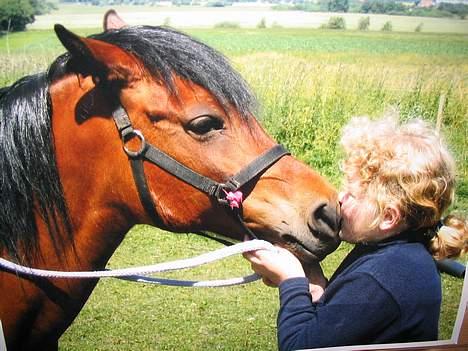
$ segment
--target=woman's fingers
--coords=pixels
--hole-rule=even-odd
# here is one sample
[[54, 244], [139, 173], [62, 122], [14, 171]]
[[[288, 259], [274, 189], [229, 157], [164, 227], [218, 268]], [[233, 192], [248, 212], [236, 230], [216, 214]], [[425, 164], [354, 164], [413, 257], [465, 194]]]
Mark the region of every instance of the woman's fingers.
[[304, 271], [300, 262], [292, 253], [285, 249], [280, 247], [276, 247], [276, 250], [267, 250], [263, 249], [245, 253], [243, 255], [251, 264], [252, 270], [263, 277], [265, 284], [269, 286], [277, 286], [287, 279], [295, 277], [304, 277], [305, 275]]
[[261, 260], [259, 257], [258, 252], [263, 250], [255, 250], [257, 251], [253, 251], [245, 252], [242, 254], [244, 258], [248, 260], [249, 262], [259, 264]]
[[309, 284], [309, 290], [311, 294], [313, 303], [314, 302], [317, 302], [322, 296], [324, 293], [324, 289], [322, 286], [311, 284]]

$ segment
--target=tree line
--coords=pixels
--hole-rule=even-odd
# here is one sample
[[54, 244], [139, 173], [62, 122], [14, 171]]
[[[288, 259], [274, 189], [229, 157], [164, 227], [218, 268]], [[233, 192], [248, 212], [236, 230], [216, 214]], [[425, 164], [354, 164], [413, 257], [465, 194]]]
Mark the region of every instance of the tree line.
[[[351, 12], [369, 14], [382, 14], [416, 16], [445, 17], [458, 17], [464, 20], [468, 15], [468, 5], [463, 4], [445, 3], [440, 3], [435, 6], [428, 8], [422, 8], [417, 6], [420, 0], [412, 0], [415, 2], [403, 2], [392, 0], [366, 0], [362, 1], [352, 0], [321, 0], [317, 1], [301, 0], [294, 0], [291, 4], [285, 5], [280, 3], [280, 0], [269, 0], [272, 4], [277, 3], [273, 8], [277, 10], [298, 10], [316, 12], [324, 11], [331, 12]], [[25, 30], [27, 24], [33, 23], [37, 15], [48, 13], [56, 8], [56, 4], [51, 1], [29, 0], [0, 0], [0, 33], [5, 32]], [[142, 5], [156, 5], [159, 1], [149, 0], [61, 0], [61, 2], [78, 3], [85, 3], [93, 5], [108, 6], [123, 4]], [[214, 0], [208, 2], [208, 6], [228, 6], [235, 2], [247, 2], [252, 0]], [[183, 5], [196, 4], [198, 0], [172, 0], [174, 5]]]
[[462, 19], [466, 18], [468, 14], [468, 5], [457, 3], [439, 3], [434, 6], [428, 8], [418, 7], [420, 0], [415, 0], [406, 2], [390, 0], [366, 0], [362, 1], [350, 0], [327, 0], [311, 1], [297, 0], [297, 2], [291, 5], [278, 5], [273, 8], [280, 10], [299, 10], [313, 12], [346, 12], [370, 14], [381, 14], [411, 16], [436, 17], [458, 17]]
[[34, 22], [35, 16], [47, 13], [56, 8], [56, 6], [53, 2], [36, 0], [0, 0], [0, 31], [20, 31], [25, 30], [27, 24]]

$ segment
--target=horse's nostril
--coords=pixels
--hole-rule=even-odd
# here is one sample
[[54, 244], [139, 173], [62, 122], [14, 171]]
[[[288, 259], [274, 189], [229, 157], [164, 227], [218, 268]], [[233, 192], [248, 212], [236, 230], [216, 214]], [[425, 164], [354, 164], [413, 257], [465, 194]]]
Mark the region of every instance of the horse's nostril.
[[333, 206], [328, 203], [321, 203], [312, 209], [312, 211], [308, 221], [308, 225], [315, 236], [322, 240], [337, 240], [337, 236], [340, 228], [340, 216], [339, 205]]

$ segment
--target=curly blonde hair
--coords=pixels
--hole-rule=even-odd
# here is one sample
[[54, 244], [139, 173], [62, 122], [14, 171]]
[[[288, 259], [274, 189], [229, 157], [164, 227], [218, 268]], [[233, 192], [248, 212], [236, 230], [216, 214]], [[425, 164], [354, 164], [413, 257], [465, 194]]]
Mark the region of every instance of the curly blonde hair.
[[374, 226], [381, 220], [386, 207], [390, 204], [399, 208], [404, 222], [411, 230], [418, 231], [427, 235], [439, 227], [438, 231], [429, 244], [429, 248], [435, 258], [455, 257], [468, 252], [468, 226], [465, 220], [451, 216], [446, 218], [442, 226], [437, 224], [454, 199], [455, 179], [455, 162], [440, 135], [423, 120], [417, 119], [399, 125], [397, 118], [388, 116], [379, 120], [373, 121], [366, 117], [353, 118], [344, 129], [341, 141], [345, 154], [345, 159], [342, 165], [345, 176], [346, 185], [349, 190], [363, 194], [373, 203], [375, 216]]

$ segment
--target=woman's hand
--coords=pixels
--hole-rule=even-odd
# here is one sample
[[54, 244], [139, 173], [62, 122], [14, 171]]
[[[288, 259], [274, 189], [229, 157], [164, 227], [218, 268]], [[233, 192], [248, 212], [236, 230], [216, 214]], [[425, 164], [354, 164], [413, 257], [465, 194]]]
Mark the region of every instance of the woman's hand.
[[276, 250], [258, 250], [244, 253], [243, 255], [251, 264], [252, 268], [257, 274], [261, 275], [265, 284], [272, 287], [277, 287], [286, 279], [298, 277], [306, 277], [304, 270], [300, 262], [292, 253], [285, 249], [277, 246], [275, 246]]
[[277, 287], [286, 279], [298, 277], [307, 277], [309, 280], [309, 290], [314, 302], [318, 301], [323, 294], [325, 288], [328, 283], [318, 262], [314, 265], [309, 265], [305, 271], [299, 260], [289, 251], [281, 247], [275, 246], [276, 250], [258, 250], [242, 254], [251, 264], [252, 269], [258, 274], [262, 276], [262, 281], [268, 286], [273, 287]]

